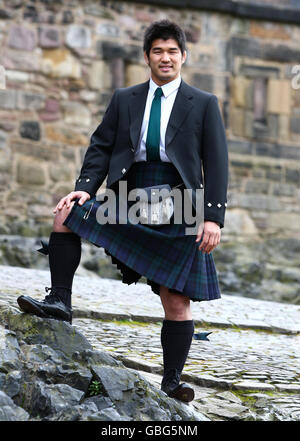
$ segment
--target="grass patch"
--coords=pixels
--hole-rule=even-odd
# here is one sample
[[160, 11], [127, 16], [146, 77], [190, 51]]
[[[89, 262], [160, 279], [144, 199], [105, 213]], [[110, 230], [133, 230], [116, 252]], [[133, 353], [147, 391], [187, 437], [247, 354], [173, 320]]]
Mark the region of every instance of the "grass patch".
[[109, 322], [118, 325], [122, 326], [138, 327], [142, 326], [143, 327], [147, 327], [150, 325], [157, 324], [157, 323], [138, 321], [133, 320], [129, 319], [119, 319], [121, 320], [115, 319], [97, 319], [97, 321], [104, 322]]

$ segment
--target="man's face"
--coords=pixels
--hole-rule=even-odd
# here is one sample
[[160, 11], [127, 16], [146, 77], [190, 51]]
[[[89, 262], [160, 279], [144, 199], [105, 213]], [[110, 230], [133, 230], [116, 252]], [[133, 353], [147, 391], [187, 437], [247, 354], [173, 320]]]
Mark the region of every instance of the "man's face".
[[146, 52], [144, 52], [144, 57], [146, 62], [149, 66], [151, 70], [151, 76], [153, 81], [159, 85], [165, 84], [175, 79], [180, 75], [181, 67], [184, 62], [186, 58], [186, 51], [182, 54], [180, 49], [176, 40], [172, 39], [165, 40], [161, 39], [157, 39], [152, 42], [152, 46], [148, 58]]

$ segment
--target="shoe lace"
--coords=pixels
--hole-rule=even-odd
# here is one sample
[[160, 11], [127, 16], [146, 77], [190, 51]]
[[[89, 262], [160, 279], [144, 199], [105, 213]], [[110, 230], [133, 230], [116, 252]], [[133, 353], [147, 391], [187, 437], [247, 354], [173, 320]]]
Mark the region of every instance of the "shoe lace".
[[179, 384], [180, 380], [180, 372], [175, 368], [171, 368], [165, 373], [164, 374], [163, 379], [162, 381], [164, 385], [172, 386], [176, 386]]
[[45, 287], [45, 291], [47, 292], [50, 291], [50, 294], [46, 295], [43, 301], [48, 303], [52, 304], [58, 301], [61, 301], [61, 299], [57, 293], [57, 288], [60, 288], [58, 287]]

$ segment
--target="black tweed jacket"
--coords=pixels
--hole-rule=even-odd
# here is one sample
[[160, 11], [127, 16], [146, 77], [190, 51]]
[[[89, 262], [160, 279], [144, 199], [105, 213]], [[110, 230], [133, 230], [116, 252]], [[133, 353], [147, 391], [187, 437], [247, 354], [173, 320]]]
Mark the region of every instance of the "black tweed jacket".
[[[178, 90], [167, 127], [165, 143], [166, 154], [177, 169], [181, 176], [186, 187], [192, 189], [193, 204], [195, 208], [195, 189], [204, 188], [204, 220], [216, 221], [223, 229], [227, 200], [228, 172], [228, 151], [226, 137], [217, 97], [215, 95], [191, 86], [182, 80]], [[149, 85], [149, 80], [144, 83], [129, 87], [116, 89], [101, 123], [92, 134], [89, 147], [86, 152], [80, 174], [76, 181], [75, 190], [83, 190], [94, 196], [107, 176], [107, 188], [114, 188], [117, 182], [122, 179], [133, 163], [135, 148], [137, 150]]]

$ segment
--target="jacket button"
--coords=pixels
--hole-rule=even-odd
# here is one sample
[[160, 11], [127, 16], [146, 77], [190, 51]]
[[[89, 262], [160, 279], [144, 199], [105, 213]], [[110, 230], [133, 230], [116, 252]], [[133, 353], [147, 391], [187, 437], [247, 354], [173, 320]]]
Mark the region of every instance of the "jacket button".
[[88, 178], [87, 177], [86, 182], [89, 182], [91, 180]]
[[122, 170], [123, 175], [126, 171], [126, 169], [124, 167]]
[[132, 147], [131, 146], [131, 151], [134, 152], [134, 148]]

